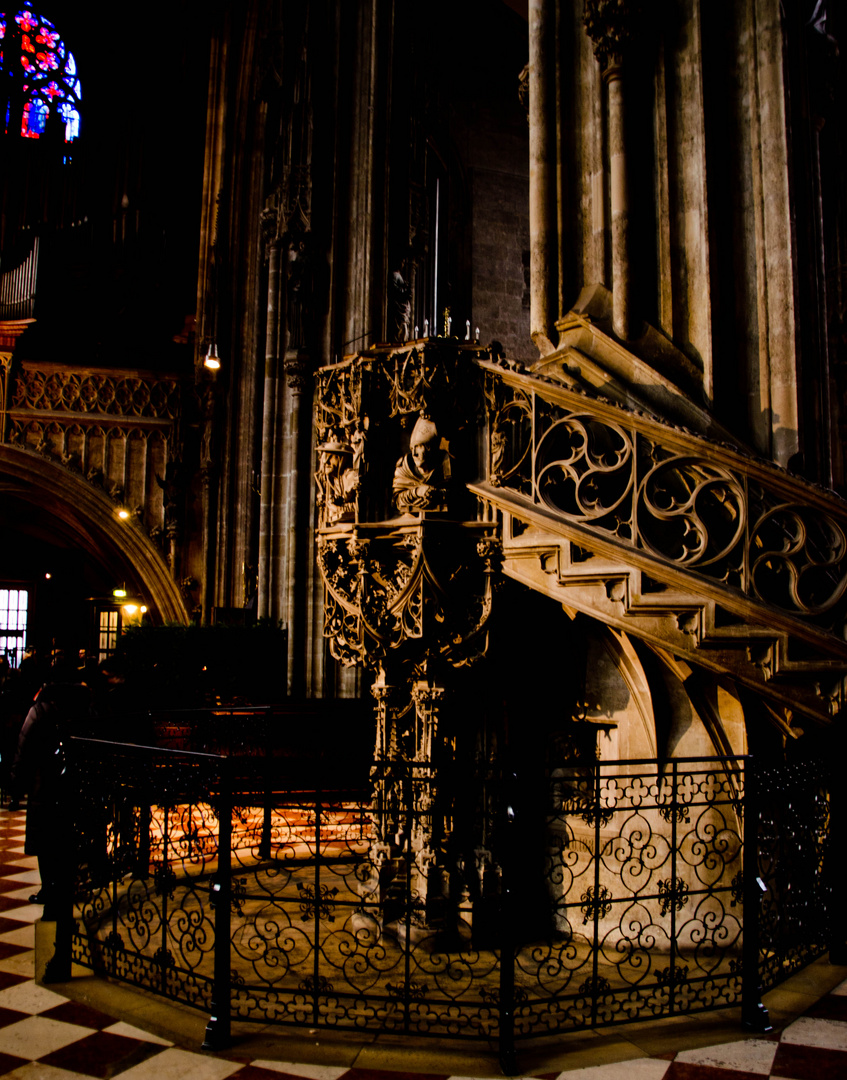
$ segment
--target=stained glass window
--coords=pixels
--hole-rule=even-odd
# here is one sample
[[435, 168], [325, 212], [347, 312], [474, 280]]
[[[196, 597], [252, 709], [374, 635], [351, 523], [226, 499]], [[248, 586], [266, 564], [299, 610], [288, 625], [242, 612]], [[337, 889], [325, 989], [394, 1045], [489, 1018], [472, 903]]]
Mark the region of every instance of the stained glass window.
[[[65, 142], [70, 142], [79, 136], [81, 89], [75, 58], [67, 48], [52, 22], [40, 15], [27, 3], [14, 16], [0, 11], [0, 71], [4, 92], [0, 99], [6, 105], [5, 126], [8, 132], [19, 122], [22, 137], [37, 138], [43, 134], [50, 115], [55, 111], [63, 122]], [[15, 92], [10, 92], [11, 85], [15, 83]]]

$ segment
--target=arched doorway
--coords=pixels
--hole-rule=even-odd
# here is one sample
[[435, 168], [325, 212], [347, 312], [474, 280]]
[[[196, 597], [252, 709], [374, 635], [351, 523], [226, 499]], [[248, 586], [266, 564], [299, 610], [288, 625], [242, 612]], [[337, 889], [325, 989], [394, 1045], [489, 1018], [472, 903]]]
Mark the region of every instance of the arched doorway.
[[147, 608], [147, 618], [154, 623], [189, 623], [188, 610], [163, 556], [137, 522], [119, 517], [117, 505], [101, 489], [62, 466], [32, 451], [2, 444], [0, 448], [0, 587], [26, 593], [28, 643], [42, 648], [89, 649], [95, 644], [97, 627], [92, 623], [99, 597], [110, 603], [114, 588], [121, 588]]

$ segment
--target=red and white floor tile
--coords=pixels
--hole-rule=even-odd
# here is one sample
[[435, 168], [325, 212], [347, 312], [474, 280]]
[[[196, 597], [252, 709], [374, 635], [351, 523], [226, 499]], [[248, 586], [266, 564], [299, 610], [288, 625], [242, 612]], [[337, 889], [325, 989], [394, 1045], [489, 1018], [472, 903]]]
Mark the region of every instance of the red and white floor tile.
[[[34, 925], [43, 909], [28, 902], [40, 883], [35, 860], [24, 853], [25, 814], [0, 810], [0, 1076], [24, 1080], [112, 1080], [227, 1080], [281, 1080], [281, 1075], [313, 1080], [459, 1080], [463, 1078], [314, 1065], [262, 1059], [246, 1062], [186, 1050], [87, 1006], [69, 1000], [34, 981]], [[847, 981], [779, 1034], [708, 1047], [543, 1075], [544, 1080], [757, 1080], [771, 1077], [786, 1080], [847, 1080]]]

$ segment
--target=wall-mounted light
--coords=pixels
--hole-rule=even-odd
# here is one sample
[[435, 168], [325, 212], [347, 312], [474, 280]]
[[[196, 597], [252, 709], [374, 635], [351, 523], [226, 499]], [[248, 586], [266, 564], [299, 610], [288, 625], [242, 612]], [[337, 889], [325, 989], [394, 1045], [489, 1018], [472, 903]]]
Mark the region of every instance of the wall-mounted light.
[[129, 511], [123, 508], [118, 511], [118, 517], [123, 520], [129, 518]]
[[221, 364], [216, 343], [214, 341], [210, 343], [204, 359], [204, 366], [210, 370], [220, 370]]
[[52, 574], [49, 572], [45, 572], [45, 580], [49, 580], [52, 578]]
[[124, 627], [135, 626], [140, 626], [143, 618], [147, 611], [147, 607], [141, 604], [139, 600], [134, 598], [129, 600], [121, 606], [122, 621]]

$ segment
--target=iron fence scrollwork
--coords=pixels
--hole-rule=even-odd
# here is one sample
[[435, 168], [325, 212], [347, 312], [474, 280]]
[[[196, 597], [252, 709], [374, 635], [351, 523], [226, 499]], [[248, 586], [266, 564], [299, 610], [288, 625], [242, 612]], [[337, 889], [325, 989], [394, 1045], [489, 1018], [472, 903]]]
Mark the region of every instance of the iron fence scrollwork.
[[[766, 1025], [760, 995], [825, 949], [831, 921], [830, 788], [827, 774], [811, 763], [767, 769], [740, 758], [549, 765], [546, 806], [525, 801], [519, 778], [484, 773], [485, 797], [497, 809], [484, 860], [485, 889], [475, 860], [456, 856], [458, 839], [445, 831], [437, 857], [407, 841], [426, 824], [428, 768], [420, 763], [376, 762], [353, 778], [349, 768], [273, 774], [258, 756], [230, 756], [73, 740], [74, 799], [69, 816], [76, 834], [75, 879], [57, 949], [65, 959], [190, 1005], [209, 1016], [206, 1045], [220, 1047], [228, 1040], [230, 1020], [497, 1041], [505, 1071], [512, 1072], [521, 1040], [599, 1026], [740, 1005], [745, 1022]], [[435, 905], [428, 874], [455, 874], [447, 905]], [[394, 844], [384, 843], [388, 791]], [[526, 837], [543, 838], [542, 851]]]

